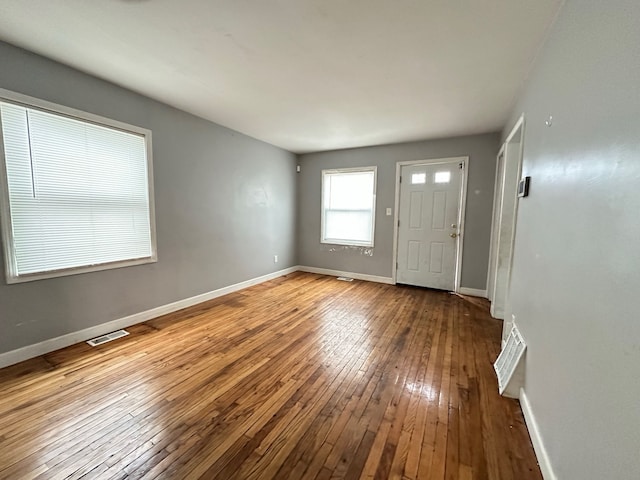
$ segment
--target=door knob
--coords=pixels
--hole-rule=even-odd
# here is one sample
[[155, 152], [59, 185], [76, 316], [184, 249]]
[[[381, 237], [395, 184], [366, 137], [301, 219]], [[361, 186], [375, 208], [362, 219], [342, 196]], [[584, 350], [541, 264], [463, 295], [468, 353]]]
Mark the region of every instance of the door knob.
[[455, 224], [451, 224], [451, 228], [457, 228], [457, 225]]
[[456, 233], [451, 233], [450, 236], [451, 238], [455, 238], [459, 235]]

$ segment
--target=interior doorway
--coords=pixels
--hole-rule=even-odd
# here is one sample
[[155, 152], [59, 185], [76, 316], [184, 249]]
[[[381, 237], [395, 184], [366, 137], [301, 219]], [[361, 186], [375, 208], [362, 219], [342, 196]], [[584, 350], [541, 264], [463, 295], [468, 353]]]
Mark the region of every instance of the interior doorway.
[[490, 258], [487, 287], [489, 299], [491, 303], [491, 315], [495, 318], [505, 319], [505, 312], [508, 301], [509, 287], [513, 256], [518, 203], [517, 189], [522, 172], [524, 117], [520, 118], [510, 133], [497, 158], [497, 169], [495, 189]]
[[503, 189], [504, 175], [505, 145], [503, 145], [498, 154], [497, 159], [495, 181], [491, 233], [490, 250], [488, 270], [487, 281], [487, 299], [493, 300], [495, 281], [495, 274], [497, 250], [497, 246], [494, 245], [494, 241], [498, 236], [500, 206]]

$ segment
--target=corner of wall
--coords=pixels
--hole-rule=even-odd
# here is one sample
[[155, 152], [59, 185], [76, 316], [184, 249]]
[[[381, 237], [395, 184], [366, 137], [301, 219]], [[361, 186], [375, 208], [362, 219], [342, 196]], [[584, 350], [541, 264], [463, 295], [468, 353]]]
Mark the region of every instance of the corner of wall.
[[295, 223], [294, 228], [294, 249], [293, 256], [295, 265], [300, 265], [301, 252], [300, 241], [301, 243], [300, 227], [301, 223], [300, 219], [301, 213], [301, 196], [300, 179], [301, 171], [297, 171], [301, 166], [303, 155], [299, 154], [294, 154], [294, 165], [296, 178], [295, 185], [295, 208], [294, 219]]
[[557, 477], [554, 472], [536, 420], [531, 405], [525, 392], [524, 387], [520, 389], [519, 399], [525, 421], [543, 477], [546, 480], [557, 480]]

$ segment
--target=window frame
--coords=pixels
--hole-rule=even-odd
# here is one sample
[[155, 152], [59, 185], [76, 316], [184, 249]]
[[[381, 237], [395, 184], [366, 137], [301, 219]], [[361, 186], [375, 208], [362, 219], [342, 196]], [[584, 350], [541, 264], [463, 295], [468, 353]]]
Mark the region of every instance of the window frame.
[[38, 110], [57, 115], [142, 136], [145, 142], [147, 177], [147, 188], [149, 204], [149, 218], [151, 255], [146, 257], [96, 264], [25, 274], [18, 274], [15, 255], [13, 237], [13, 220], [11, 216], [10, 202], [2, 125], [2, 115], [0, 111], [0, 229], [5, 268], [5, 277], [7, 284], [12, 284], [112, 269], [158, 262], [156, 233], [152, 144], [152, 134], [151, 130], [129, 124], [44, 100], [0, 88], [0, 101]]
[[[377, 166], [367, 166], [365, 167], [339, 168], [337, 169], [323, 169], [321, 172], [321, 234], [320, 244], [324, 244], [350, 246], [370, 248], [374, 248], [375, 232], [375, 225], [377, 194]], [[371, 227], [371, 242], [343, 241], [335, 239], [327, 239], [325, 236], [325, 179], [327, 174], [356, 173], [369, 173], [373, 171], [373, 182], [372, 205], [371, 214], [372, 218]]]

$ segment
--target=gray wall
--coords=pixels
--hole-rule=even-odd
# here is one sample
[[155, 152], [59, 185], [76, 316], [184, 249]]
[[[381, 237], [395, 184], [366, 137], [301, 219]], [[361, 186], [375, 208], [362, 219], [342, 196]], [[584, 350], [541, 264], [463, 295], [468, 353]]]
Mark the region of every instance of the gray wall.
[[[640, 472], [640, 170], [640, 3], [636, 0], [568, 0], [564, 7], [530, 76], [529, 84], [515, 109], [509, 127], [523, 111], [526, 117], [523, 174], [531, 176], [530, 197], [520, 200], [512, 277], [511, 307], [528, 345], [525, 390], [558, 479], [638, 479]], [[544, 121], [552, 114], [553, 125], [547, 128]]]
[[[11, 285], [0, 279], [0, 353], [109, 321], [295, 265], [295, 155], [154, 101], [46, 59], [0, 42], [0, 87], [147, 128], [153, 130], [154, 178], [159, 262], [152, 264]], [[279, 254], [279, 264], [273, 262], [273, 254]]]
[[[298, 199], [298, 260], [301, 265], [387, 277], [392, 277], [393, 216], [385, 216], [385, 208], [394, 207], [396, 162], [460, 156], [470, 156], [469, 176], [461, 287], [485, 289], [487, 272], [496, 159], [499, 139], [499, 134], [481, 135], [343, 150], [302, 155], [298, 158], [300, 165]], [[374, 165], [378, 167], [377, 176], [376, 220], [373, 256], [365, 255], [362, 248], [340, 248], [321, 244], [321, 169], [343, 168]]]

